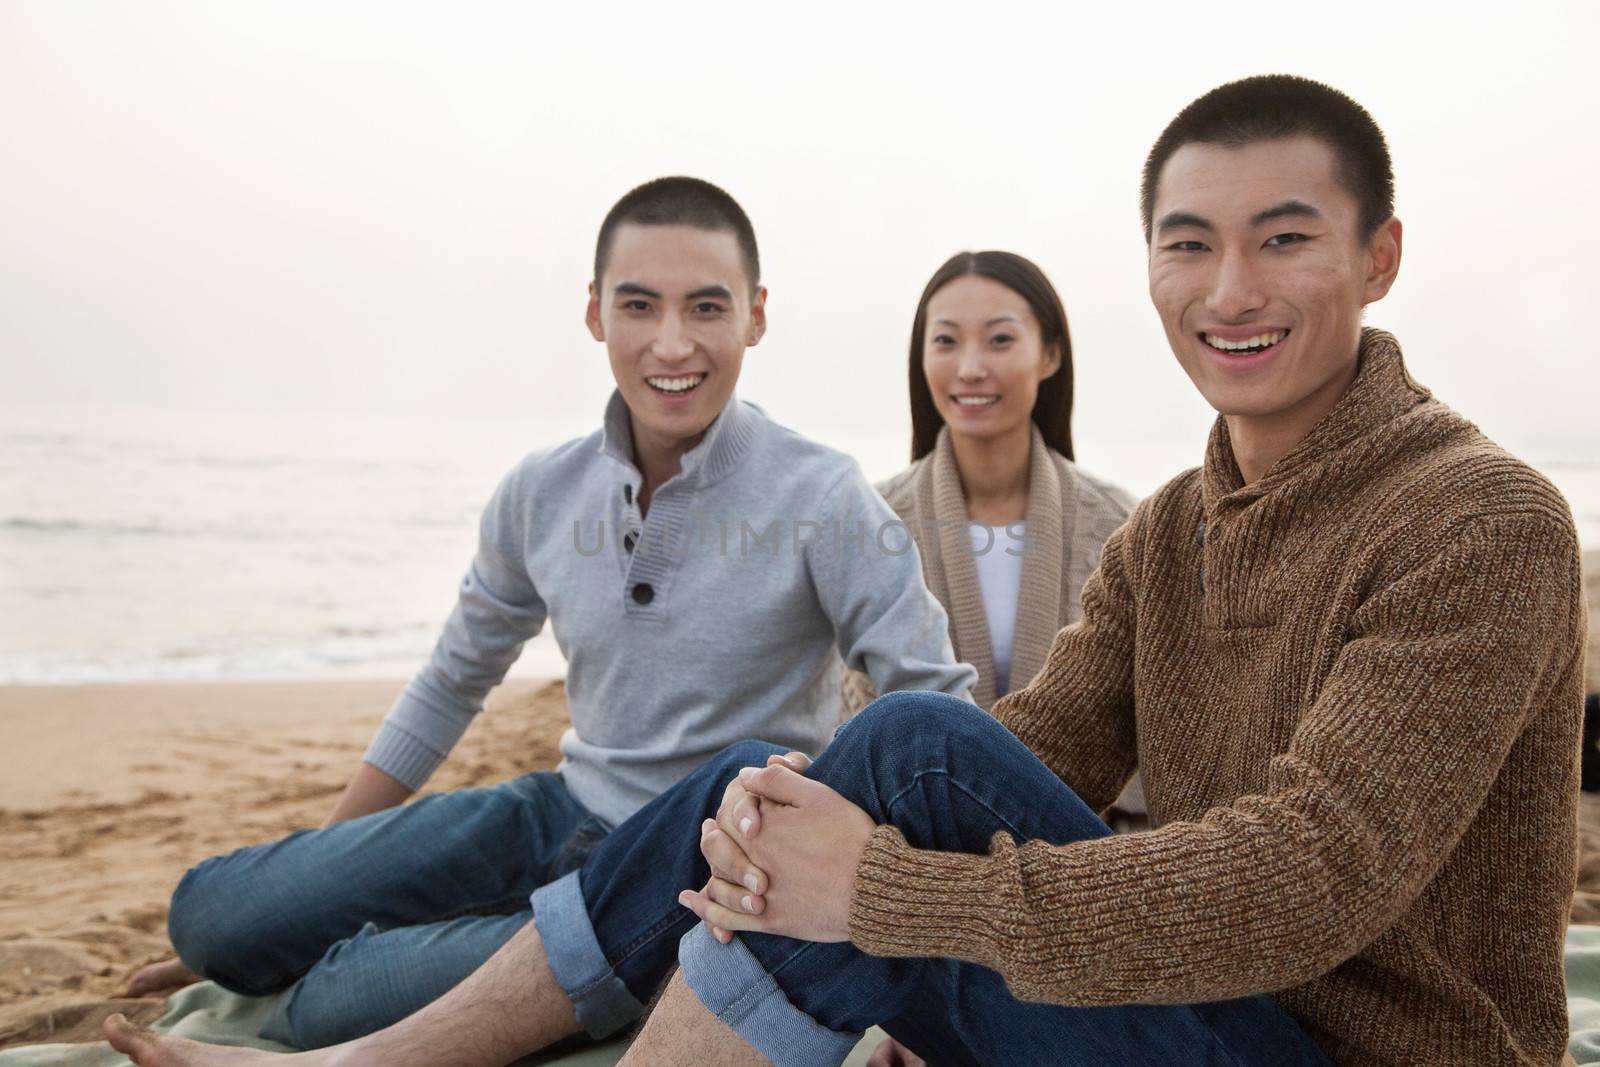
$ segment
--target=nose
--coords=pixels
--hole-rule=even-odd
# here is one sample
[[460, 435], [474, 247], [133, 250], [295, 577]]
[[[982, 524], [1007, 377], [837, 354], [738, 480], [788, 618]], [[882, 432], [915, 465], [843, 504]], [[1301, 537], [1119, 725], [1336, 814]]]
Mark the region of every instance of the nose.
[[988, 369], [977, 346], [969, 343], [962, 349], [957, 366], [957, 379], [965, 384], [979, 381], [986, 377]]
[[658, 358], [668, 361], [682, 361], [694, 353], [694, 342], [681, 315], [674, 313], [668, 313], [662, 318], [660, 327], [656, 334], [651, 347], [652, 354]]
[[1208, 310], [1224, 321], [1243, 319], [1263, 306], [1265, 301], [1261, 275], [1252, 257], [1241, 252], [1226, 252], [1221, 256], [1207, 301]]

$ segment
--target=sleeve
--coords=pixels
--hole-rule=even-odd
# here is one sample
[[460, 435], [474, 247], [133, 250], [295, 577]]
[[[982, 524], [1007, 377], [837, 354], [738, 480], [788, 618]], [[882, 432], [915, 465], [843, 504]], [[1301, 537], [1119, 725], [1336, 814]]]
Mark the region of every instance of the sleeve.
[[1082, 618], [1058, 632], [1043, 667], [1027, 687], [1010, 693], [994, 704], [993, 715], [1023, 742], [1094, 811], [1102, 811], [1114, 801], [1134, 771], [1137, 762], [1133, 675], [1135, 596], [1130, 578], [1141, 512], [1110, 535], [1081, 593]]
[[529, 493], [524, 487], [528, 466], [526, 462], [503, 479], [481, 518], [479, 548], [461, 584], [457, 600], [428, 661], [402, 692], [364, 756], [364, 760], [414, 790], [419, 789], [452, 749], [483, 704], [486, 694], [503, 679], [525, 642], [541, 630], [548, 613], [525, 565], [524, 549]]
[[1083, 1005], [1212, 1001], [1277, 990], [1321, 976], [1368, 945], [1405, 913], [1435, 876], [1479, 811], [1513, 744], [1531, 718], [1578, 691], [1584, 625], [1578, 553], [1571, 528], [1543, 515], [1478, 518], [1437, 551], [1370, 594], [1351, 614], [1348, 637], [1285, 752], [1271, 762], [1265, 792], [1156, 831], [1053, 846], [996, 836], [986, 856], [912, 850], [891, 826], [876, 831], [857, 873], [851, 912], [852, 939], [869, 953], [904, 956], [947, 955], [992, 967], [1024, 999]]
[[879, 693], [906, 690], [940, 691], [968, 699], [978, 677], [973, 667], [955, 660], [946, 613], [924, 583], [920, 559], [908, 531], [854, 464], [825, 494], [821, 512], [832, 526], [806, 545], [806, 564], [821, 607], [834, 628], [838, 650], [847, 668], [865, 673]]

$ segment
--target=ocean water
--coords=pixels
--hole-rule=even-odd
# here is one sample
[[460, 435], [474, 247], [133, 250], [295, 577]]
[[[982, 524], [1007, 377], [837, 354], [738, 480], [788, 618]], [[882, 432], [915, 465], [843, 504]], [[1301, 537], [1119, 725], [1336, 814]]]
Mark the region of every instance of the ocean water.
[[[475, 548], [478, 513], [504, 471], [531, 448], [572, 436], [554, 428], [493, 424], [104, 412], [0, 420], [0, 684], [115, 680], [409, 675], [425, 660]], [[519, 674], [560, 675], [564, 669], [553, 640], [545, 633], [526, 648]]]
[[[478, 514], [501, 475], [528, 451], [590, 432], [594, 421], [487, 421], [186, 414], [103, 410], [0, 416], [0, 684], [220, 678], [399, 677], [413, 672], [427, 656], [475, 547]], [[1143, 493], [1200, 456], [1195, 442], [1079, 442], [1096, 454], [1090, 468]], [[1600, 549], [1600, 463], [1530, 457], [1568, 494], [1586, 546]], [[884, 477], [901, 465], [904, 446], [898, 435], [817, 435], [858, 456], [870, 477]], [[559, 676], [563, 662], [547, 628], [525, 651], [514, 675]]]

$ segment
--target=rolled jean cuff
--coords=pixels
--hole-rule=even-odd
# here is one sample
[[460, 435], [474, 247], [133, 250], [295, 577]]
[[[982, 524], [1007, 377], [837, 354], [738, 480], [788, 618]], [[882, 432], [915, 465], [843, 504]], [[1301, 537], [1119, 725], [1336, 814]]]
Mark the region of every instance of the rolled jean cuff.
[[848, 1057], [863, 1035], [829, 1029], [793, 1005], [773, 978], [736, 935], [728, 945], [720, 944], [700, 922], [679, 941], [679, 961], [684, 979], [703, 1005], [777, 1067], [836, 1067]]
[[599, 945], [581, 893], [580, 872], [576, 870], [536, 890], [530, 897], [534, 918], [552, 974], [574, 1006], [577, 1022], [595, 1039], [607, 1037], [640, 1018], [646, 1010], [614, 972]]

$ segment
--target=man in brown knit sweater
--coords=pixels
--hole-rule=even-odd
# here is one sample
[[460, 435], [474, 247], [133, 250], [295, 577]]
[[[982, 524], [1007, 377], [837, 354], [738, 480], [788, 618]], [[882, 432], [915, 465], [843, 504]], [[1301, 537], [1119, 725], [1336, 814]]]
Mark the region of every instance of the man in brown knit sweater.
[[[837, 1062], [853, 1031], [876, 1021], [933, 1063], [1319, 1063], [1267, 1019], [1238, 1020], [1266, 995], [1336, 1064], [1559, 1064], [1566, 1044], [1562, 941], [1573, 886], [1583, 633], [1579, 555], [1569, 511], [1556, 490], [1409, 377], [1393, 336], [1361, 326], [1362, 308], [1386, 294], [1399, 268], [1401, 235], [1381, 132], [1354, 102], [1313, 82], [1271, 77], [1224, 86], [1186, 108], [1152, 149], [1143, 186], [1151, 294], [1179, 363], [1219, 414], [1202, 468], [1179, 476], [1143, 503], [1110, 542], [1084, 593], [1084, 622], [1062, 631], [1035, 681], [993, 709], [1006, 732], [927, 694], [880, 701], [847, 727], [805, 777], [782, 765], [746, 773], [729, 800], [703, 848], [721, 877], [688, 901], [717, 928], [775, 933], [722, 944], [702, 927], [683, 942], [684, 971], [636, 1047], [642, 1064], [705, 1063], [703, 1049], [750, 1044], [779, 1063]], [[1138, 761], [1156, 830], [1122, 837], [1072, 831], [1073, 792], [1093, 811], [1109, 804]], [[1191, 1005], [1212, 1032], [1170, 1043], [1174, 1009], [1112, 1006]], [[764, 898], [737, 886], [756, 869]]]
[[[667, 969], [652, 933], [671, 919], [618, 854], [653, 863], [665, 849], [701, 846], [712, 881], [681, 898], [705, 920], [677, 946], [682, 966], [625, 1062], [641, 1064], [838, 1064], [870, 1023], [899, 1039], [879, 1049], [875, 1063], [987, 1064], [1476, 1065], [1560, 1063], [1567, 1036], [1562, 941], [1574, 881], [1583, 612], [1577, 543], [1567, 506], [1547, 481], [1491, 443], [1409, 376], [1393, 336], [1361, 326], [1363, 307], [1388, 293], [1402, 256], [1386, 145], [1368, 114], [1339, 92], [1276, 75], [1223, 86], [1186, 107], [1153, 147], [1143, 179], [1150, 290], [1179, 363], [1219, 414], [1201, 468], [1180, 475], [1143, 503], [1110, 541], [1084, 592], [1084, 620], [1059, 633], [1041, 674], [986, 714], [940, 694], [890, 694], [850, 721], [814, 765], [780, 755], [729, 785], [717, 820], [686, 828], [652, 817], [698, 788], [713, 806], [725, 783], [693, 776], [607, 837], [607, 863], [585, 866], [582, 886], [607, 956], [595, 978], [646, 987]], [[494, 1064], [573, 1028], [569, 1006], [545, 999], [516, 942], [422, 1014], [316, 1062]], [[244, 1055], [112, 1027], [114, 1040], [147, 1064], [245, 1063]], [[1113, 837], [1096, 817], [1139, 765], [1155, 829]]]

